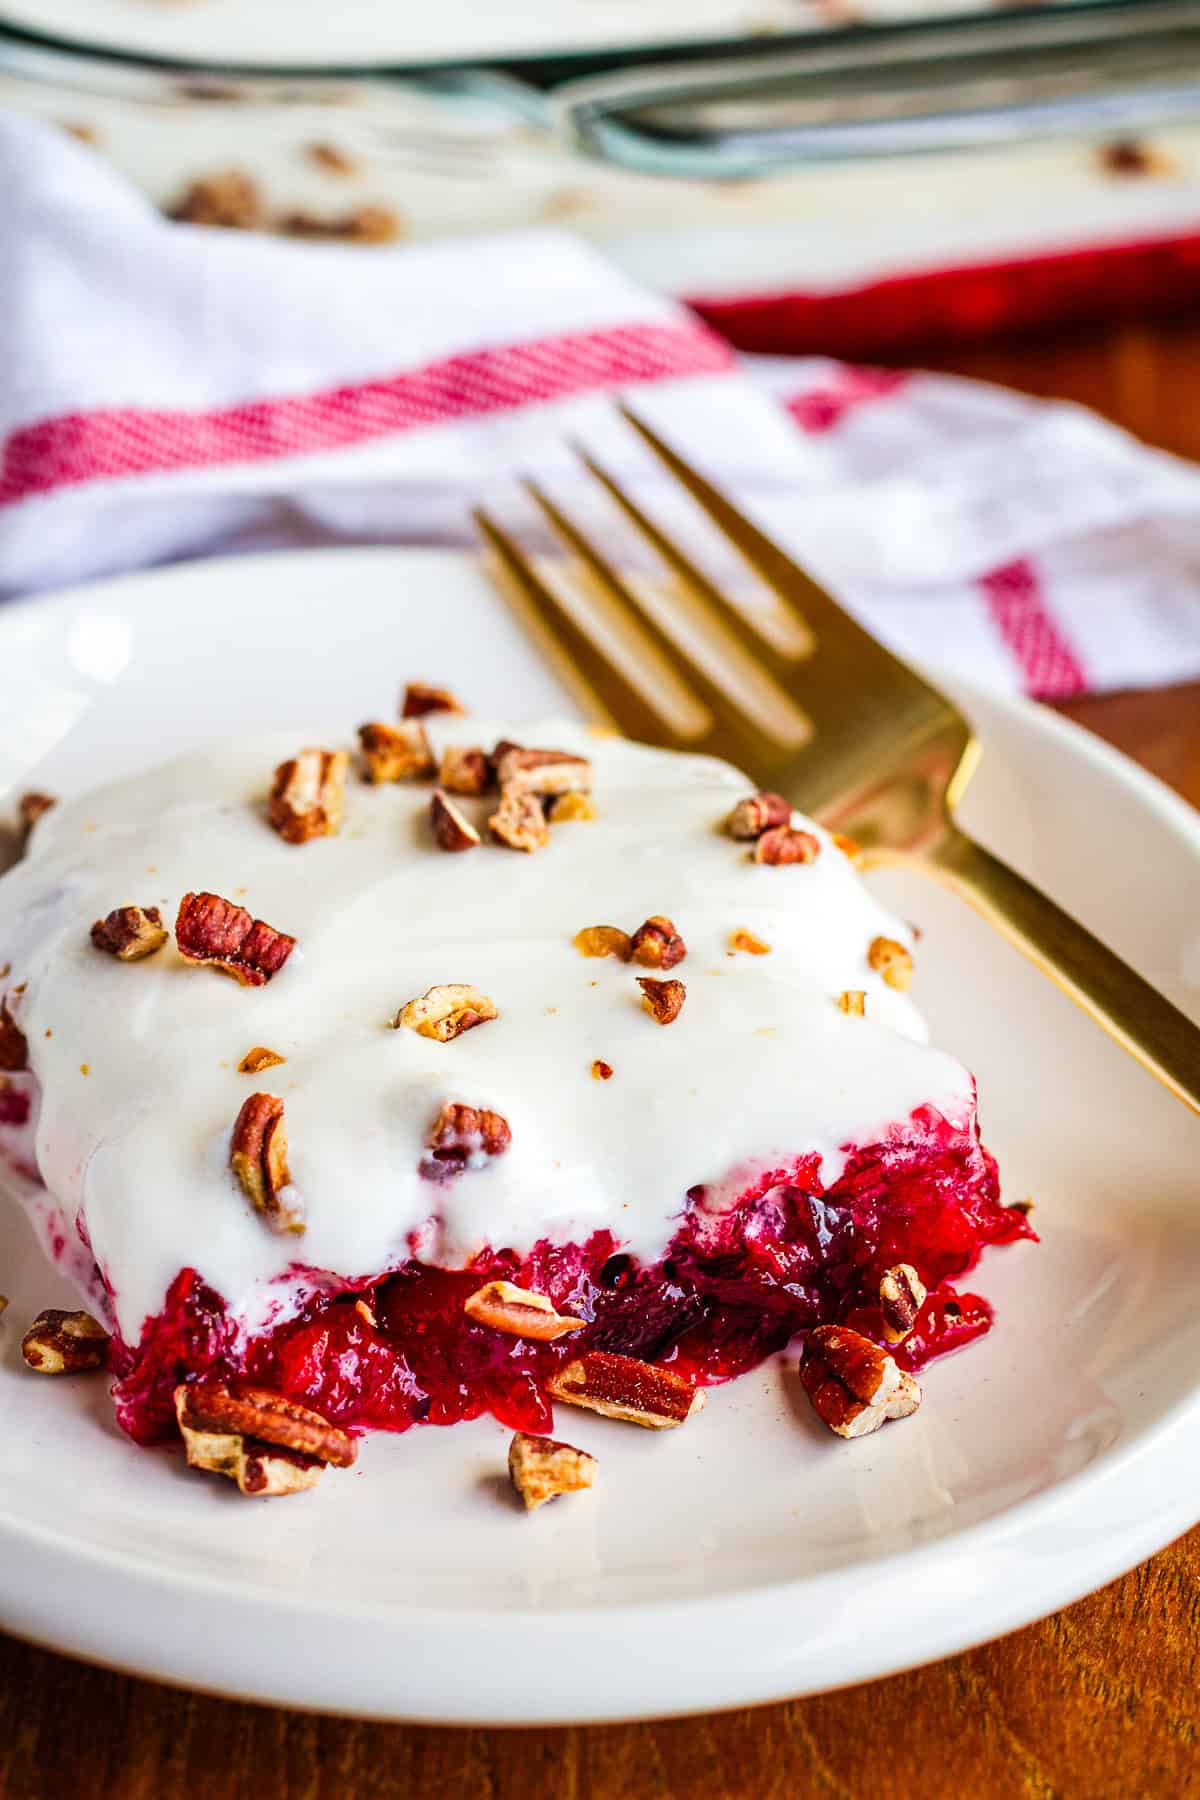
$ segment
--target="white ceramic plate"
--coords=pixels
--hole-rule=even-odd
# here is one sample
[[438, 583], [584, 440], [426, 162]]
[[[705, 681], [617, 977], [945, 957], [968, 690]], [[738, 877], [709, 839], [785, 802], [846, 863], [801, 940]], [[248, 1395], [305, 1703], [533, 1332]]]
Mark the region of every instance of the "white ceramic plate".
[[[990, 1338], [929, 1370], [920, 1415], [855, 1444], [838, 1442], [813, 1421], [787, 1358], [715, 1393], [686, 1432], [661, 1437], [573, 1414], [570, 1436], [602, 1459], [594, 1494], [525, 1518], [504, 1491], [505, 1430], [493, 1422], [368, 1440], [358, 1467], [299, 1500], [247, 1507], [227, 1484], [187, 1476], [178, 1457], [139, 1452], [115, 1430], [103, 1380], [51, 1383], [24, 1372], [18, 1349], [23, 1323], [61, 1294], [16, 1208], [0, 1200], [0, 1283], [13, 1302], [0, 1328], [0, 1623], [37, 1641], [154, 1676], [276, 1703], [456, 1723], [592, 1720], [715, 1709], [865, 1679], [972, 1644], [1041, 1615], [1129, 1567], [1200, 1516], [1198, 1123], [967, 912], [916, 877], [880, 881], [896, 907], [924, 924], [918, 993], [938, 1040], [977, 1068], [986, 1130], [1013, 1198], [1033, 1193], [1043, 1242], [993, 1253], [976, 1280], [998, 1309]], [[348, 725], [389, 705], [404, 674], [451, 680], [473, 706], [531, 715], [570, 705], [469, 560], [455, 553], [374, 550], [255, 557], [122, 580], [0, 611], [0, 786], [75, 790], [222, 733], [344, 716]], [[989, 748], [969, 806], [974, 828], [1101, 932], [1184, 1005], [1200, 1013], [1200, 823], [1180, 801], [1094, 740], [1024, 703], [964, 694]]]
[[796, 30], [822, 21], [818, 7], [797, 6], [796, 0], [503, 0], [443, 0], [436, 8], [409, 0], [343, 0], [334, 8], [320, 0], [44, 0], [2, 0], [0, 20], [77, 45], [219, 66], [311, 68], [415, 65], [454, 60], [471, 61], [733, 37], [774, 28]]

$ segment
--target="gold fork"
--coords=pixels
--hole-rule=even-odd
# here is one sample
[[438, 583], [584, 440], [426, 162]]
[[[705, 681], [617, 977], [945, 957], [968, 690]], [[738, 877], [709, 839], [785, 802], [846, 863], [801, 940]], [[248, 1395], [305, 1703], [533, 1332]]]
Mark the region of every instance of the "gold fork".
[[648, 743], [702, 751], [736, 763], [761, 787], [781, 791], [795, 806], [861, 842], [860, 866], [903, 862], [934, 874], [967, 900], [1180, 1099], [1200, 1114], [1200, 1028], [1071, 916], [958, 827], [953, 817], [981, 754], [970, 724], [951, 702], [873, 639], [799, 566], [638, 417], [622, 407], [627, 422], [786, 608], [798, 610], [797, 654], [787, 655], [748, 622], [746, 615], [646, 513], [616, 479], [583, 450], [581, 460], [672, 575], [704, 622], [750, 652], [772, 686], [803, 709], [814, 740], [805, 748], [765, 726], [763, 709], [735, 702], [709, 669], [646, 607], [644, 587], [620, 570], [535, 482], [525, 485], [550, 528], [601, 596], [615, 625], [683, 668], [703, 704], [707, 724], [675, 727], [620, 672], [549, 576], [486, 511], [476, 510], [475, 519], [504, 579], [623, 732]]

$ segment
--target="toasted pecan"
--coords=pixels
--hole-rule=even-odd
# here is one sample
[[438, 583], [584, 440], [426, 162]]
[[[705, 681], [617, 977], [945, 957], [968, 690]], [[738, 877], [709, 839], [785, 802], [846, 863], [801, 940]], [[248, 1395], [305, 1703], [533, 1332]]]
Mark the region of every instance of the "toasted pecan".
[[111, 910], [104, 919], [95, 921], [91, 929], [91, 941], [96, 948], [123, 961], [138, 961], [155, 954], [167, 941], [169, 934], [163, 924], [160, 910], [156, 907], [143, 908], [130, 905]]
[[512, 1485], [530, 1512], [561, 1495], [591, 1488], [597, 1466], [595, 1458], [562, 1441], [519, 1432], [511, 1440], [508, 1458], [508, 1468]]
[[238, 1071], [244, 1073], [260, 1073], [272, 1067], [281, 1065], [286, 1061], [285, 1057], [266, 1046], [254, 1046], [245, 1054], [238, 1064]]
[[470, 984], [448, 983], [429, 988], [424, 996], [408, 1001], [396, 1016], [394, 1027], [410, 1029], [423, 1036], [446, 1042], [479, 1025], [499, 1017], [498, 1009], [490, 997]]
[[631, 960], [645, 967], [669, 970], [686, 957], [687, 946], [671, 919], [661, 915], [654, 915], [643, 922], [633, 934], [631, 942]]
[[420, 718], [436, 713], [464, 714], [466, 710], [451, 690], [420, 682], [408, 682], [404, 688], [401, 701], [401, 717], [406, 720]]
[[348, 753], [309, 747], [300, 751], [296, 757], [277, 766], [268, 806], [268, 822], [287, 843], [301, 845], [317, 837], [336, 835], [340, 828], [344, 810], [346, 777], [349, 761]]
[[821, 851], [820, 840], [813, 833], [786, 825], [780, 825], [767, 830], [758, 838], [753, 853], [755, 863], [771, 866], [780, 866], [812, 863]]
[[497, 1280], [486, 1284], [470, 1295], [464, 1304], [464, 1313], [473, 1321], [507, 1335], [548, 1343], [585, 1327], [587, 1321], [560, 1314], [547, 1296], [524, 1289], [507, 1281]]
[[591, 794], [579, 791], [570, 791], [556, 797], [550, 802], [547, 813], [548, 822], [552, 825], [567, 822], [593, 821], [598, 816]]
[[679, 1425], [705, 1405], [705, 1393], [675, 1372], [627, 1356], [601, 1351], [589, 1351], [555, 1371], [546, 1384], [547, 1393], [554, 1399], [652, 1429], [669, 1429]]
[[439, 789], [433, 793], [430, 803], [430, 822], [435, 843], [445, 852], [459, 853], [478, 846], [481, 842], [480, 834], [471, 822], [446, 794]]
[[881, 1346], [845, 1326], [819, 1326], [808, 1334], [800, 1366], [800, 1379], [819, 1417], [835, 1434], [847, 1438], [860, 1437], [878, 1429], [886, 1420], [904, 1417], [918, 1410], [922, 1393], [913, 1375], [901, 1370], [893, 1357]]
[[899, 1263], [887, 1269], [880, 1281], [879, 1296], [884, 1335], [888, 1343], [895, 1344], [901, 1342], [910, 1335], [927, 1296], [927, 1290], [916, 1269], [909, 1263]]
[[849, 1015], [861, 1017], [865, 1015], [866, 994], [864, 990], [844, 990], [838, 995], [837, 1004], [840, 1010]]
[[360, 726], [358, 730], [366, 781], [379, 784], [431, 776], [435, 769], [435, 758], [424, 726], [416, 719], [394, 725], [378, 722], [369, 722]]
[[592, 774], [590, 760], [571, 752], [504, 745], [493, 752], [500, 789], [514, 788], [539, 797], [559, 796], [571, 792], [586, 792], [591, 788]]
[[100, 1369], [108, 1363], [110, 1336], [100, 1323], [87, 1312], [46, 1309], [39, 1314], [22, 1338], [22, 1355], [27, 1366], [42, 1374], [69, 1374]]
[[643, 1003], [646, 1009], [660, 1025], [669, 1025], [677, 1019], [683, 1007], [686, 996], [686, 985], [678, 979], [664, 981], [649, 977], [638, 977], [638, 984], [644, 994]]
[[468, 747], [450, 746], [443, 753], [438, 775], [439, 786], [446, 791], [465, 796], [476, 797], [484, 793], [492, 783], [493, 771], [489, 757], [481, 747]]
[[18, 824], [23, 842], [27, 842], [40, 818], [57, 805], [56, 797], [45, 792], [27, 791], [19, 797], [17, 805]]
[[248, 910], [211, 892], [187, 893], [180, 902], [175, 927], [176, 942], [181, 955], [190, 962], [206, 964], [238, 980], [242, 985], [263, 986], [284, 966], [297, 940], [260, 920], [254, 919]]
[[904, 991], [910, 987], [914, 968], [911, 952], [903, 944], [883, 936], [876, 936], [868, 948], [867, 958], [869, 966], [881, 975], [885, 983], [897, 990]]
[[511, 1144], [511, 1130], [506, 1119], [496, 1111], [447, 1100], [443, 1105], [428, 1132], [425, 1143], [431, 1154], [422, 1160], [419, 1171], [428, 1178], [449, 1179], [469, 1168], [482, 1167], [487, 1161], [506, 1152]]
[[305, 1229], [302, 1206], [292, 1190], [288, 1161], [288, 1143], [283, 1100], [263, 1092], [249, 1096], [241, 1107], [231, 1135], [229, 1164], [248, 1200], [276, 1232], [300, 1235]]
[[731, 953], [743, 952], [755, 956], [762, 956], [771, 953], [771, 945], [745, 927], [735, 929], [730, 935], [729, 944]]
[[740, 840], [754, 840], [769, 828], [789, 824], [792, 816], [792, 807], [784, 796], [771, 792], [758, 792], [739, 801], [727, 818], [726, 828], [731, 836]]
[[500, 805], [487, 822], [492, 837], [505, 846], [524, 852], [533, 852], [545, 847], [549, 841], [549, 829], [537, 794], [522, 788], [508, 785], [501, 789]]
[[317, 1459], [321, 1463], [344, 1468], [354, 1465], [358, 1448], [353, 1437], [318, 1412], [283, 1394], [246, 1383], [206, 1379], [174, 1388], [175, 1411], [180, 1424], [194, 1431], [236, 1435]]
[[573, 944], [582, 956], [589, 958], [612, 956], [623, 962], [630, 961], [632, 954], [632, 940], [629, 934], [612, 925], [597, 925], [583, 928], [574, 937]]

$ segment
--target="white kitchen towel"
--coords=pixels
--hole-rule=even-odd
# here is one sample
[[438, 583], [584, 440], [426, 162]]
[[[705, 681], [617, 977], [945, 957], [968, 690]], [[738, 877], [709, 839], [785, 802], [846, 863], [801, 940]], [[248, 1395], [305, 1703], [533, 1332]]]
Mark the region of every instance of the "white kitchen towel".
[[95, 154], [44, 126], [0, 116], [0, 598], [217, 550], [329, 541], [472, 542], [468, 508], [478, 499], [511, 512], [520, 474], [537, 473], [617, 542], [615, 524], [581, 482], [570, 441], [583, 438], [681, 529], [692, 521], [616, 416], [610, 396], [624, 392], [796, 553], [879, 636], [909, 656], [939, 663], [987, 685], [1057, 695], [1200, 676], [1200, 474], [1083, 412], [944, 377], [858, 369], [820, 359], [741, 361], [684, 309], [644, 292], [566, 234], [538, 233], [388, 250], [288, 242], [167, 223]]

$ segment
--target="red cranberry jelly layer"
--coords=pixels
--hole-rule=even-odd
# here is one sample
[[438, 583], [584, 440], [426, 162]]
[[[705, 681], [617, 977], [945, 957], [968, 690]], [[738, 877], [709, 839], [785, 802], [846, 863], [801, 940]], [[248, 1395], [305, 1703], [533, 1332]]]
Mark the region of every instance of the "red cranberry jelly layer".
[[[136, 1350], [115, 1346], [119, 1422], [141, 1442], [173, 1434], [172, 1386], [185, 1374], [241, 1372], [310, 1404], [338, 1422], [400, 1431], [418, 1422], [448, 1424], [490, 1412], [510, 1428], [544, 1432], [553, 1418], [542, 1388], [553, 1367], [589, 1348], [605, 1348], [672, 1366], [709, 1385], [737, 1376], [817, 1322], [852, 1321], [857, 1329], [882, 1337], [876, 1294], [883, 1270], [900, 1260], [914, 1264], [930, 1291], [915, 1331], [898, 1354], [912, 1368], [986, 1332], [992, 1317], [986, 1301], [952, 1288], [987, 1246], [1034, 1236], [1022, 1212], [1000, 1205], [995, 1164], [971, 1131], [957, 1130], [933, 1109], [923, 1109], [885, 1141], [855, 1152], [838, 1182], [823, 1189], [814, 1156], [764, 1177], [719, 1215], [706, 1211], [704, 1190], [693, 1189], [665, 1258], [641, 1266], [602, 1231], [580, 1245], [537, 1244], [527, 1257], [487, 1248], [466, 1271], [444, 1271], [413, 1263], [354, 1292], [314, 1301], [306, 1312], [235, 1352], [235, 1332], [221, 1299], [191, 1270], [182, 1271]], [[462, 1304], [483, 1281], [500, 1277], [549, 1296], [558, 1310], [588, 1320], [587, 1328], [549, 1345], [515, 1339], [468, 1320]]]

